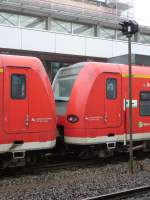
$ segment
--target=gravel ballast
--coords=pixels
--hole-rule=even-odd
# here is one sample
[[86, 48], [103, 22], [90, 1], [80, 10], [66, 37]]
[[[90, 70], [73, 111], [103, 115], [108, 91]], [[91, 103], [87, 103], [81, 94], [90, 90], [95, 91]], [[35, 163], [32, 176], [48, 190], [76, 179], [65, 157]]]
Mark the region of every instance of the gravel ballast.
[[[18, 177], [4, 177], [0, 179], [0, 200], [16, 199], [21, 200], [21, 199], [30, 200], [34, 199], [35, 200], [53, 200], [57, 199], [64, 200], [78, 200], [83, 199], [87, 197], [99, 195], [111, 192], [115, 192], [118, 191], [150, 184], [150, 159], [146, 159], [141, 161], [135, 161], [134, 168], [135, 166], [135, 171], [133, 175], [130, 174], [128, 170], [128, 162], [114, 163], [90, 167], [81, 168], [65, 169], [67, 170], [48, 171], [37, 174], [29, 175], [21, 175]], [[142, 198], [139, 199], [142, 200]]]

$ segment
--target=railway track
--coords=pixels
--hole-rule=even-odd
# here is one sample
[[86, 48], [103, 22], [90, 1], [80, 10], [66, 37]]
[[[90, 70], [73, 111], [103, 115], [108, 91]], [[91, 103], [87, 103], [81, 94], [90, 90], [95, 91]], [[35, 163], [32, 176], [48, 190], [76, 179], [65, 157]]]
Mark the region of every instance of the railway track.
[[[115, 164], [121, 162], [128, 162], [128, 154], [119, 155], [121, 156], [116, 156], [111, 158], [95, 159], [83, 160], [79, 160], [71, 159], [68, 161], [69, 159], [64, 159], [61, 161], [58, 159], [54, 160], [51, 162], [42, 163], [42, 162], [35, 166], [29, 167], [9, 168], [4, 170], [0, 170], [0, 177], [12, 177], [24, 175], [37, 174], [44, 172], [62, 170], [66, 169], [71, 170], [75, 170], [78, 168], [86, 168], [93, 167], [97, 166], [98, 167], [108, 164]], [[140, 157], [136, 160], [141, 160], [141, 156], [138, 156]], [[142, 159], [144, 158], [143, 156]]]
[[148, 186], [137, 187], [137, 188], [125, 190], [121, 191], [108, 194], [100, 195], [101, 196], [90, 197], [82, 200], [118, 200], [127, 199], [127, 198], [136, 196], [140, 195], [144, 193], [150, 192], [150, 185], [146, 185]]
[[80, 161], [64, 162], [56, 163], [44, 165], [39, 166], [31, 168], [32, 171], [36, 171], [39, 172], [45, 170], [45, 171], [48, 170], [55, 170], [72, 169], [76, 167], [83, 167], [94, 166], [94, 164], [98, 164], [98, 162], [96, 161], [92, 161], [88, 160], [90, 161]]
[[83, 161], [72, 161], [68, 162], [68, 161], [53, 163], [43, 164], [31, 167], [24, 167], [14, 168], [10, 168], [3, 170], [0, 171], [0, 177], [13, 177], [17, 176], [35, 174], [39, 174], [43, 172], [54, 171], [67, 169], [70, 170], [75, 170], [77, 168], [92, 167], [98, 165], [100, 166], [101, 165], [101, 161], [95, 160], [85, 160]]

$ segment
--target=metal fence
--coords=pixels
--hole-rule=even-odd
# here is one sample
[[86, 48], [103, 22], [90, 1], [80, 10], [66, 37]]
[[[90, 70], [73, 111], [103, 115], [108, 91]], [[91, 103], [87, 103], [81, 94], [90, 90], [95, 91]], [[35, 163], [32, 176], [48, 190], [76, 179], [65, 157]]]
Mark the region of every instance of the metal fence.
[[[119, 6], [120, 4], [116, 3], [119, 1], [115, 0], [116, 4], [115, 8], [113, 3], [109, 3], [110, 7], [108, 6], [102, 6], [90, 5], [86, 3], [82, 2], [70, 1], [61, 0], [61, 2], [54, 0], [53, 1], [49, 0], [0, 0], [0, 10], [6, 10], [10, 11], [11, 10], [19, 12], [20, 11], [21, 12], [39, 15], [47, 16], [51, 14], [55, 14], [55, 16], [59, 15], [64, 16], [68, 16], [80, 19], [86, 18], [84, 19], [89, 20], [87, 19], [92, 20], [97, 22], [100, 21], [112, 21], [117, 23], [120, 18], [123, 18], [132, 17], [132, 13], [131, 16], [128, 12], [128, 10], [132, 9], [131, 4], [131, 2], [129, 5], [129, 9], [120, 9]], [[130, 2], [133, 1], [134, 0], [130, 0]], [[127, 14], [122, 14], [125, 13]]]

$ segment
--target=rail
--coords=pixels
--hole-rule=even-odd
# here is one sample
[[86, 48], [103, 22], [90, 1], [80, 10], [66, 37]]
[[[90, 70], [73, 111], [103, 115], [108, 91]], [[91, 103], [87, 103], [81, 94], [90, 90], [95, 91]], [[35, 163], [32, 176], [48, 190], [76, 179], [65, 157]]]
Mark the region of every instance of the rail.
[[0, 177], [12, 177], [21, 176], [25, 174], [26, 175], [34, 174], [38, 174], [47, 171], [55, 171], [65, 169], [69, 169], [84, 168], [85, 166], [88, 167], [92, 167], [96, 165], [96, 166], [101, 164], [99, 160], [81, 160], [75, 161], [76, 160], [72, 161], [60, 161], [55, 163], [39, 164], [32, 166], [19, 167], [17, 171], [16, 168], [5, 168], [0, 170]]
[[135, 194], [136, 196], [145, 192], [150, 192], [150, 185], [148, 185], [146, 186], [137, 187], [135, 188], [121, 191], [108, 194], [100, 195], [101, 196], [90, 197], [82, 200], [110, 200], [121, 199], [129, 197], [133, 197]]

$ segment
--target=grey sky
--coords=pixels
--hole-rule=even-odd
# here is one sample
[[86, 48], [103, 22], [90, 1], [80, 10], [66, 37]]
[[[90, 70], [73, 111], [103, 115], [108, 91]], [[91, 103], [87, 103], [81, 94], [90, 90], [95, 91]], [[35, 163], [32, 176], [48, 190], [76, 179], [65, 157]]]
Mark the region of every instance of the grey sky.
[[150, 26], [150, 0], [134, 0], [134, 15], [138, 22], [148, 26]]

